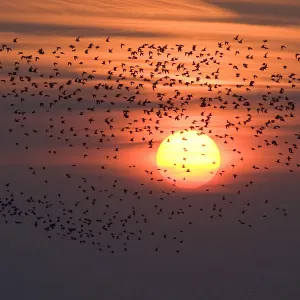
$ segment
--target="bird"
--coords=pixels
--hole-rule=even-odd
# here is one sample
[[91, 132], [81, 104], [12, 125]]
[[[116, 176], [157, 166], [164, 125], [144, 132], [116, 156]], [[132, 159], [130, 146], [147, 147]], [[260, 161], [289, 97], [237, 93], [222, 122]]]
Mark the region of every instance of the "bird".
[[[297, 160], [299, 133], [294, 133], [294, 140], [284, 143], [276, 133], [295, 116], [297, 103], [286, 86], [297, 89], [299, 78], [282, 59], [274, 61], [278, 69], [274, 70], [266, 49], [271, 53], [271, 44], [264, 38], [261, 48], [256, 49], [246, 39], [237, 34], [232, 40], [218, 41], [212, 52], [204, 44], [201, 52], [198, 45], [189, 46], [179, 43], [173, 46], [152, 44], [130, 45], [128, 41], [120, 41], [120, 48], [105, 48], [92, 41], [83, 49], [70, 45], [66, 47], [56, 46], [52, 52], [42, 44], [31, 54], [25, 55], [13, 47], [18, 38], [12, 39], [13, 44], [2, 45], [3, 58], [8, 53], [15, 58], [10, 64], [0, 64], [1, 78], [1, 97], [11, 119], [5, 129], [14, 143], [17, 155], [27, 163], [28, 154], [37, 159], [41, 156], [45, 158], [41, 165], [33, 164], [26, 169], [26, 178], [44, 191], [43, 195], [36, 196], [33, 191], [18, 190], [11, 181], [3, 186], [0, 202], [1, 214], [6, 224], [11, 223], [21, 226], [28, 222], [34, 229], [44, 231], [46, 239], [52, 240], [56, 237], [67, 239], [82, 245], [90, 245], [102, 253], [114, 254], [120, 251], [130, 251], [130, 246], [152, 238], [155, 243], [152, 251], [163, 251], [163, 243], [174, 242], [173, 252], [180, 254], [183, 246], [183, 232], [187, 238], [195, 226], [193, 213], [201, 213], [200, 218], [208, 218], [211, 222], [232, 217], [226, 211], [228, 205], [239, 207], [240, 214], [237, 224], [244, 225], [245, 230], [253, 227], [246, 218], [249, 208], [254, 209], [256, 202], [235, 201], [247, 196], [247, 191], [253, 188], [259, 175], [269, 171], [267, 157], [274, 152], [274, 164], [293, 176], [300, 164]], [[168, 122], [176, 127], [181, 126], [181, 142], [187, 142], [185, 132], [196, 129], [200, 135], [211, 135], [229, 151], [232, 159], [229, 168], [216, 171], [220, 193], [216, 196], [207, 185], [201, 190], [221, 200], [209, 208], [204, 209], [193, 202], [192, 198], [179, 196], [182, 192], [178, 186], [179, 179], [167, 168], [158, 170], [155, 165], [149, 163], [146, 171], [140, 164], [148, 159], [148, 154], [156, 150], [160, 139], [168, 135], [167, 142], [171, 143], [176, 130], [163, 124]], [[194, 172], [188, 155], [191, 149], [183, 147], [181, 157], [171, 163], [182, 171], [181, 180], [185, 181]], [[179, 230], [170, 229], [162, 234], [155, 226], [162, 221], [178, 222]], [[98, 171], [86, 174], [81, 165], [96, 165]], [[219, 80], [226, 73], [237, 85], [228, 85]], [[139, 205], [146, 195], [152, 200], [146, 202], [152, 209], [147, 210]], [[244, 131], [249, 132], [249, 145], [239, 140]], [[209, 153], [206, 144], [201, 145], [201, 157], [207, 157]], [[243, 181], [243, 172], [250, 172], [255, 180]], [[258, 215], [267, 222], [269, 213], [258, 209]], [[222, 191], [230, 188], [229, 181], [234, 178], [234, 189], [231, 194]], [[43, 62], [51, 58], [51, 67], [44, 71]], [[54, 177], [48, 166], [60, 166]], [[170, 204], [176, 198], [182, 207], [173, 206], [170, 211]], [[272, 210], [272, 201], [265, 200], [265, 209]], [[283, 207], [275, 210], [288, 217], [287, 209]], [[69, 200], [68, 189], [75, 192], [73, 201]], [[34, 150], [42, 141], [44, 145], [38, 153]], [[258, 61], [259, 67], [254, 67], [249, 60]], [[139, 149], [132, 155], [128, 149]], [[296, 60], [300, 60], [300, 53], [295, 53]], [[180, 225], [182, 220], [190, 229]], [[208, 162], [215, 166], [215, 158]], [[82, 37], [78, 37], [74, 40], [79, 43]], [[255, 160], [261, 155], [263, 161]], [[109, 36], [103, 42], [110, 42]], [[193, 91], [199, 89], [201, 95]], [[236, 63], [234, 57], [240, 57]]]

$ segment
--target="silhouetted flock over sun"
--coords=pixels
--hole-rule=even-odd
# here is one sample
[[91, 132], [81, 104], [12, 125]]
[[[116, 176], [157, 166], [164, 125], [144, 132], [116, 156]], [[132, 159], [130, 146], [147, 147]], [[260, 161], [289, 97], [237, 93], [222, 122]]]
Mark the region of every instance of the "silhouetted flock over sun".
[[[18, 50], [21, 39], [15, 38], [8, 44], [2, 44], [0, 50], [0, 84], [1, 98], [7, 107], [11, 121], [3, 124], [14, 141], [16, 155], [27, 157], [30, 153], [43, 157], [44, 163], [27, 163], [28, 173], [32, 182], [39, 182], [39, 187], [46, 192], [39, 196], [24, 190], [17, 190], [13, 181], [3, 183], [0, 214], [5, 223], [30, 224], [40, 230], [44, 230], [48, 238], [65, 238], [84, 244], [94, 245], [98, 251], [113, 253], [130, 250], [132, 244], [135, 248], [140, 240], [151, 239], [150, 247], [154, 251], [160, 251], [165, 242], [170, 244], [176, 253], [181, 251], [190, 230], [198, 230], [193, 225], [195, 216], [214, 220], [226, 217], [226, 212], [236, 205], [240, 212], [236, 222], [249, 230], [255, 226], [247, 218], [247, 213], [255, 204], [250, 197], [247, 201], [238, 202], [240, 195], [248, 192], [256, 183], [255, 176], [245, 182], [241, 179], [243, 172], [272, 172], [274, 167], [299, 177], [300, 163], [298, 151], [300, 132], [294, 132], [288, 139], [280, 133], [281, 128], [296, 121], [296, 101], [293, 97], [299, 88], [300, 80], [293, 69], [300, 70], [300, 53], [293, 54], [293, 65], [289, 66], [285, 63], [288, 46], [283, 45], [278, 49], [271, 49], [268, 40], [263, 40], [258, 48], [248, 44], [238, 35], [230, 40], [216, 42], [215, 48], [200, 46], [142, 44], [136, 47], [127, 45], [126, 41], [118, 44], [109, 37], [97, 45], [77, 36], [67, 48], [57, 46], [54, 50], [39, 46], [33, 54]], [[176, 180], [170, 177], [174, 184], [166, 184], [155, 165], [134, 163], [127, 162], [128, 148], [147, 145], [136, 152], [145, 157], [156, 149], [157, 143], [180, 129], [184, 140], [184, 133], [190, 130], [209, 135], [229, 153], [230, 163], [218, 170], [215, 176], [215, 186], [204, 186], [199, 189], [200, 200], [190, 202], [191, 192], [176, 187]], [[62, 167], [56, 172], [65, 187], [71, 187], [77, 197], [70, 200], [64, 188], [55, 186], [47, 171], [56, 160]], [[272, 199], [258, 199], [266, 208], [260, 217], [267, 218], [269, 214], [286, 217], [288, 213], [285, 207], [272, 206]], [[89, 174], [81, 174], [81, 168], [86, 162], [98, 170]], [[248, 146], [238, 140], [243, 134], [251, 145], [248, 152], [240, 149]], [[169, 231], [166, 225], [159, 226], [162, 219], [176, 225]], [[45, 152], [43, 147], [37, 154], [36, 145], [40, 144], [51, 145]], [[205, 198], [213, 193], [215, 197], [204, 204]], [[131, 175], [142, 169], [143, 176]], [[274, 158], [266, 158], [270, 152], [275, 154]], [[127, 183], [132, 176], [134, 184]]]

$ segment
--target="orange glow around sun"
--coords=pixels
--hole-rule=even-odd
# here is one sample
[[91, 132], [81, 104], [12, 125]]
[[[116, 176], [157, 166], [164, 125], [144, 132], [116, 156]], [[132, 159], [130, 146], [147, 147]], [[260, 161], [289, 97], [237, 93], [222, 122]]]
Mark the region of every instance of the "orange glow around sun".
[[215, 142], [208, 136], [197, 131], [192, 130], [190, 131], [178, 131], [163, 140], [158, 149], [156, 157], [157, 166], [160, 172], [165, 179], [178, 187], [185, 188], [196, 188], [205, 184], [211, 180], [217, 172], [220, 166], [220, 152]]

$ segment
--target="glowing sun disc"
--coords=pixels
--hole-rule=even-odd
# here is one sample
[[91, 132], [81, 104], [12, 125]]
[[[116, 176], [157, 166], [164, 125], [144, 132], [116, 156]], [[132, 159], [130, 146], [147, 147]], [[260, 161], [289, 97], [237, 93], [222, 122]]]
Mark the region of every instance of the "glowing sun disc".
[[195, 130], [188, 131], [178, 131], [164, 139], [160, 145], [157, 152], [156, 157], [157, 166], [162, 176], [171, 183], [183, 188], [194, 188], [202, 186], [211, 180], [217, 172], [220, 166], [220, 152], [218, 147], [214, 141], [210, 137]]

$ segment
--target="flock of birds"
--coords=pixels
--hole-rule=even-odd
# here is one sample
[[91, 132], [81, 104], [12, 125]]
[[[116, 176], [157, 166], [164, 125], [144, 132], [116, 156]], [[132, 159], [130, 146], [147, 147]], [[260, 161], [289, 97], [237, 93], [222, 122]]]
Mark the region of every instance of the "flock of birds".
[[[283, 44], [278, 51], [279, 55], [273, 57], [267, 40], [263, 41], [259, 50], [247, 45], [239, 35], [231, 40], [218, 42], [214, 51], [194, 45], [189, 48], [182, 44], [170, 45], [143, 44], [136, 47], [129, 47], [122, 42], [118, 48], [111, 46], [110, 36], [101, 45], [85, 44], [79, 36], [66, 50], [59, 46], [51, 50], [40, 48], [30, 54], [17, 50], [19, 41], [16, 37], [10, 44], [3, 44], [0, 49], [0, 88], [2, 101], [8, 110], [12, 120], [6, 124], [8, 133], [15, 141], [16, 153], [21, 156], [35, 153], [31, 142], [51, 145], [43, 155], [44, 164], [28, 163], [27, 167], [32, 182], [38, 184], [41, 189], [54, 192], [38, 196], [17, 190], [13, 181], [3, 183], [3, 193], [0, 199], [0, 216], [5, 223], [28, 224], [45, 231], [48, 238], [56, 237], [67, 238], [82, 244], [90, 244], [100, 251], [128, 251], [130, 245], [148, 237], [158, 239], [151, 243], [154, 251], [160, 251], [163, 241], [173, 242], [175, 251], [180, 252], [188, 226], [192, 226], [193, 222], [189, 217], [189, 210], [196, 210], [212, 219], [225, 217], [228, 205], [235, 205], [234, 198], [255, 184], [255, 180], [250, 180], [236, 191], [226, 192], [210, 204], [211, 208], [204, 208], [200, 202], [191, 204], [186, 197], [177, 196], [184, 191], [176, 188], [176, 180], [170, 177], [174, 185], [166, 184], [155, 166], [148, 165], [141, 176], [134, 177], [135, 183], [125, 185], [122, 176], [139, 169], [138, 162], [128, 165], [128, 147], [136, 145], [146, 146], [139, 155], [147, 157], [149, 151], [155, 151], [157, 142], [181, 128], [182, 138], [188, 130], [197, 130], [200, 134], [207, 134], [230, 150], [234, 162], [223, 170], [219, 170], [215, 177], [223, 178], [230, 172], [230, 181], [238, 181], [237, 165], [247, 160], [247, 154], [238, 149], [238, 136], [245, 130], [251, 130], [248, 139], [255, 144], [249, 151], [248, 156], [262, 156], [261, 149], [276, 152], [276, 158], [273, 163], [296, 175], [300, 168], [300, 161], [296, 161], [300, 138], [300, 132], [282, 142], [279, 132], [281, 127], [295, 120], [296, 104], [289, 92], [299, 88], [300, 80], [283, 61], [287, 47]], [[47, 173], [56, 160], [60, 163], [62, 152], [67, 165], [64, 173], [54, 175], [76, 193], [76, 199], [67, 201], [68, 196], [65, 188], [49, 187], [53, 183]], [[166, 227], [153, 230], [152, 225], [159, 227], [159, 217], [183, 225], [176, 235], [168, 233]], [[98, 168], [96, 174], [82, 176], [80, 168], [94, 156], [98, 159], [92, 164]], [[253, 202], [243, 203], [237, 222], [249, 228], [254, 225], [244, 219]], [[271, 167], [267, 162], [264, 166], [255, 164], [251, 166], [253, 172], [266, 171]], [[281, 215], [287, 216], [287, 209], [283, 207], [274, 207]], [[178, 210], [169, 200], [175, 198], [181, 201]], [[81, 156], [71, 163], [73, 150]], [[127, 58], [114, 61], [114, 57], [125, 53]], [[300, 53], [296, 53], [294, 59], [299, 69]], [[201, 192], [211, 192], [207, 186], [202, 188]], [[262, 199], [264, 205], [269, 205], [269, 199]], [[221, 190], [226, 187], [226, 182], [219, 185]], [[147, 196], [147, 204], [141, 200]], [[271, 71], [275, 64], [277, 72]]]

